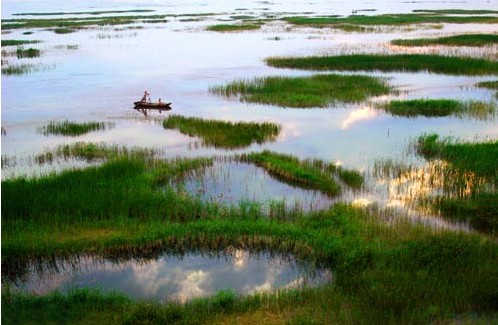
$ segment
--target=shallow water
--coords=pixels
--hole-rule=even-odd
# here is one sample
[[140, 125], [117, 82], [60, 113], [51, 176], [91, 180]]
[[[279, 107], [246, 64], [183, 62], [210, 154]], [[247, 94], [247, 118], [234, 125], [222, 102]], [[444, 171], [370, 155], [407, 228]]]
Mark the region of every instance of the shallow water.
[[180, 256], [162, 255], [153, 259], [130, 260], [119, 262], [88, 256], [84, 256], [65, 261], [61, 260], [43, 265], [38, 264], [32, 265], [22, 280], [18, 279], [10, 288], [38, 295], [45, 294], [53, 291], [66, 292], [79, 288], [98, 288], [105, 292], [116, 292], [125, 294], [133, 299], [165, 301], [178, 301], [182, 303], [193, 298], [210, 296], [221, 290], [231, 289], [240, 294], [250, 294], [287, 288], [297, 288], [305, 286], [314, 286], [331, 281], [332, 276], [329, 271], [318, 269], [298, 263], [294, 258], [265, 253], [252, 254], [246, 251], [234, 249], [227, 254], [210, 254], [190, 253]]

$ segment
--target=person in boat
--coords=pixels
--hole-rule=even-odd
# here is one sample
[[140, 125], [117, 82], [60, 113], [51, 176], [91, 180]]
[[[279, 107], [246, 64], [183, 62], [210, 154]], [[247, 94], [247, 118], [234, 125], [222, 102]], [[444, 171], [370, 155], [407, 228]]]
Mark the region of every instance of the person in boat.
[[147, 97], [151, 96], [150, 95], [147, 91], [145, 91], [143, 96], [141, 100], [141, 102], [145, 102], [147, 101]]
[[163, 104], [161, 100], [161, 98], [159, 98], [158, 103], [160, 105], [162, 105]]

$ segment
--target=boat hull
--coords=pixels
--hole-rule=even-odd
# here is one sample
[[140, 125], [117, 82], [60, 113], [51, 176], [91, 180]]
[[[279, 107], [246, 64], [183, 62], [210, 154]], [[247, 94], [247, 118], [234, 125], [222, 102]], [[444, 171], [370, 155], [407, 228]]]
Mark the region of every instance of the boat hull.
[[154, 103], [142, 102], [138, 101], [140, 102], [134, 102], [135, 107], [133, 108], [138, 109], [153, 109], [166, 110], [170, 110], [171, 108], [171, 103]]

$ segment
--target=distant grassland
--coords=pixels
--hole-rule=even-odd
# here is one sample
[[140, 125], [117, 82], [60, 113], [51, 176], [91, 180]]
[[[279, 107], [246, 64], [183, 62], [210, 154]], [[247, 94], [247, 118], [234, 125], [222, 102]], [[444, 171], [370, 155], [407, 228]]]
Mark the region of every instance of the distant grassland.
[[249, 30], [256, 30], [261, 28], [261, 24], [251, 24], [247, 23], [245, 24], [221, 24], [213, 25], [206, 27], [206, 30], [210, 31], [223, 32], [231, 32]]
[[408, 39], [396, 39], [391, 42], [392, 44], [402, 46], [419, 46], [436, 45], [459, 46], [475, 46], [480, 47], [488, 45], [498, 44], [498, 34], [465, 34], [463, 35], [457, 35], [448, 37], [434, 38]]
[[362, 71], [378, 71], [389, 72], [400, 71], [415, 72], [424, 71], [456, 75], [487, 75], [498, 74], [498, 62], [481, 59], [442, 56], [436, 55], [412, 54], [382, 55], [359, 54], [351, 55], [327, 56], [303, 57], [271, 57], [266, 60], [267, 64], [274, 67], [313, 70]]
[[16, 46], [20, 45], [31, 44], [39, 43], [42, 41], [34, 40], [1, 40], [1, 45], [2, 47], [7, 46]]
[[84, 17], [76, 18], [63, 18], [41, 19], [2, 19], [1, 29], [5, 30], [26, 28], [77, 28], [96, 25], [100, 26], [107, 25], [112, 25], [129, 24], [143, 21], [144, 20], [155, 20], [164, 19], [167, 15], [129, 15], [125, 16]]
[[246, 122], [228, 122], [216, 120], [210, 120], [193, 117], [184, 117], [177, 115], [171, 115], [162, 122], [165, 129], [177, 129], [182, 133], [190, 136], [201, 137], [203, 145], [229, 149], [243, 148], [255, 143], [261, 144], [268, 141], [274, 141], [278, 135], [281, 128], [278, 124], [265, 122], [264, 123]]
[[442, 14], [461, 15], [482, 14], [498, 14], [498, 11], [494, 10], [476, 10], [454, 9], [442, 9], [438, 10], [430, 9], [421, 9], [417, 10], [413, 10], [413, 12], [422, 13], [433, 13]]
[[356, 15], [345, 17], [308, 17], [300, 16], [283, 18], [283, 20], [295, 25], [301, 25], [315, 27], [340, 27], [345, 24], [371, 26], [378, 25], [396, 26], [401, 25], [428, 23], [455, 23], [459, 24], [472, 23], [486, 23], [493, 24], [498, 23], [498, 17], [490, 16], [452, 16], [425, 14], [386, 14], [382, 15], [368, 16]]
[[414, 100], [394, 100], [380, 106], [391, 114], [398, 116], [411, 117], [419, 116], [432, 117], [440, 117], [452, 115], [462, 117], [470, 117], [483, 120], [493, 117], [496, 113], [497, 108], [495, 104], [476, 101], [461, 102], [461, 101], [446, 99], [416, 99]]
[[253, 103], [268, 104], [284, 107], [302, 108], [319, 107], [326, 107], [335, 102], [345, 102], [349, 103], [362, 101], [372, 96], [377, 96], [387, 94], [392, 90], [383, 79], [366, 76], [351, 75], [353, 76], [334, 75], [317, 75], [309, 77], [266, 77], [249, 80], [234, 81], [226, 85], [211, 87], [210, 92], [228, 97], [233, 96], [239, 96], [242, 101]]
[[105, 14], [128, 13], [137, 13], [152, 12], [156, 10], [144, 9], [133, 9], [131, 10], [119, 10], [97, 11], [91, 11], [69, 12], [44, 12], [46, 13], [40, 12], [17, 13], [13, 14], [13, 16], [35, 16], [68, 15], [98, 15]]
[[80, 123], [76, 122], [72, 122], [65, 120], [67, 121], [59, 122], [51, 121], [48, 125], [44, 126], [39, 131], [45, 135], [53, 134], [56, 135], [72, 136], [76, 136], [85, 134], [89, 132], [99, 130], [105, 129], [109, 126], [103, 122], [95, 122], [95, 121]]

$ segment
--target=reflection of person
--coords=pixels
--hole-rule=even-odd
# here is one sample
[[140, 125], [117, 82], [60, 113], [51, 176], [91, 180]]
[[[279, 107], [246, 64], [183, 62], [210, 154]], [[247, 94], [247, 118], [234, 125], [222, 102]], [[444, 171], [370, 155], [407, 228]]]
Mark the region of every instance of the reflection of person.
[[141, 100], [141, 102], [146, 102], [147, 100], [147, 98], [150, 94], [146, 91], [145, 91], [143, 96]]

